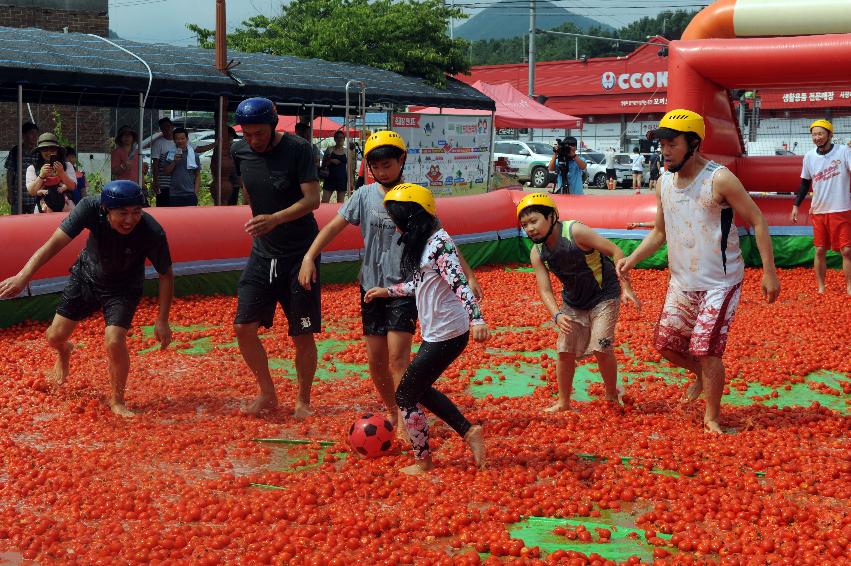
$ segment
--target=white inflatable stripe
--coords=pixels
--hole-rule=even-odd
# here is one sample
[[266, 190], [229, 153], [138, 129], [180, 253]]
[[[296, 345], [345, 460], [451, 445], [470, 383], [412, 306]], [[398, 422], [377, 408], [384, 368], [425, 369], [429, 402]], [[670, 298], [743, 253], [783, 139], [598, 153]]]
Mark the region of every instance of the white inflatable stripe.
[[818, 35], [832, 33], [851, 33], [851, 0], [737, 0], [734, 9], [734, 28], [736, 37], [782, 36], [805, 35]]

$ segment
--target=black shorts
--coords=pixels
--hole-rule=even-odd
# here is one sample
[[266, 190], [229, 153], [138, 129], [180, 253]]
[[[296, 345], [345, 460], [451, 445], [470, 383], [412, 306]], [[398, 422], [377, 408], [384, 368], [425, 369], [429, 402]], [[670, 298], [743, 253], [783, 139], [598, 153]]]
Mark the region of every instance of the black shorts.
[[364, 303], [365, 289], [360, 289], [363, 332], [365, 336], [386, 336], [389, 331], [396, 331], [412, 334], [416, 333], [416, 325], [418, 314], [414, 297], [401, 297], [373, 299], [370, 303]]
[[320, 259], [316, 260], [317, 281], [311, 285], [311, 290], [304, 289], [298, 282], [298, 275], [303, 258], [302, 254], [285, 258], [273, 259], [261, 257], [252, 252], [238, 284], [238, 306], [234, 324], [258, 323], [267, 328], [272, 326], [276, 304], [281, 304], [289, 325], [288, 334], [292, 336], [321, 332], [321, 301], [320, 284], [318, 278]]
[[617, 180], [617, 176], [616, 169], [606, 169], [606, 176], [608, 180]]
[[63, 291], [56, 310], [57, 314], [74, 321], [82, 320], [101, 309], [107, 326], [116, 326], [129, 329], [141, 297], [141, 291], [130, 293], [96, 287], [91, 283], [72, 273]]
[[659, 179], [660, 175], [660, 171], [657, 169], [655, 170], [651, 169], [649, 174], [649, 178], [651, 181], [655, 181]]

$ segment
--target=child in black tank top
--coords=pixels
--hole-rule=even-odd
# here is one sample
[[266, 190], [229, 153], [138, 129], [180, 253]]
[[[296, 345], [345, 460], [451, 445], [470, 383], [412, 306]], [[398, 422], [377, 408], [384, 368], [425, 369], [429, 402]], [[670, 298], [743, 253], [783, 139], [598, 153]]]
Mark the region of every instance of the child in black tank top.
[[[613, 243], [577, 221], [559, 221], [557, 208], [552, 198], [544, 194], [531, 194], [522, 199], [517, 208], [520, 224], [535, 244], [530, 254], [535, 273], [541, 300], [552, 315], [558, 335], [557, 345], [558, 355], [556, 370], [559, 394], [558, 402], [547, 409], [548, 413], [569, 410], [576, 359], [592, 354], [596, 357], [608, 401], [620, 404], [623, 394], [623, 386], [617, 381], [617, 365], [614, 353], [614, 333], [621, 302], [631, 301], [640, 309], [640, 303], [632, 290], [628, 280], [618, 280], [612, 258], [616, 261], [624, 256], [623, 252]], [[550, 271], [563, 283], [561, 307], [555, 298], [549, 276]]]

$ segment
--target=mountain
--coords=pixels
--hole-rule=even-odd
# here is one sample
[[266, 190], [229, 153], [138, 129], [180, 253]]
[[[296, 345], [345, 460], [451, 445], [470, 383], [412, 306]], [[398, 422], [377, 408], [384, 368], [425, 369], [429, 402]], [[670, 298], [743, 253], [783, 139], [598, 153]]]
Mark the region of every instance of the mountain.
[[[455, 28], [455, 36], [473, 41], [516, 37], [527, 34], [529, 30], [529, 5], [515, 0], [505, 0], [485, 9]], [[578, 15], [545, 0], [539, 0], [536, 4], [536, 26], [540, 29], [552, 29], [565, 23], [570, 22], [584, 32], [594, 27], [607, 31], [614, 31], [613, 27], [591, 18]]]

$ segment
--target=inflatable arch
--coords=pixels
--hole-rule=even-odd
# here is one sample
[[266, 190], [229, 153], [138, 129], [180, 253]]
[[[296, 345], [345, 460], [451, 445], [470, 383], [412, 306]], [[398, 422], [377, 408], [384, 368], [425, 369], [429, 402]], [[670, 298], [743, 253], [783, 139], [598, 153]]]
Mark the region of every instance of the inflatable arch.
[[[785, 0], [720, 0], [701, 11], [683, 33], [682, 40], [670, 42], [669, 49], [668, 108], [689, 108], [703, 115], [707, 124], [708, 138], [702, 146], [702, 151], [730, 168], [750, 191], [796, 192], [800, 182], [801, 156], [744, 157], [744, 149], [729, 90], [740, 88], [752, 89], [792, 87], [808, 84], [846, 87], [849, 81], [846, 69], [851, 68], [851, 34], [839, 32], [851, 32], [851, 13], [847, 0], [812, 0], [808, 2]], [[839, 34], [804, 36], [804, 34]]]

